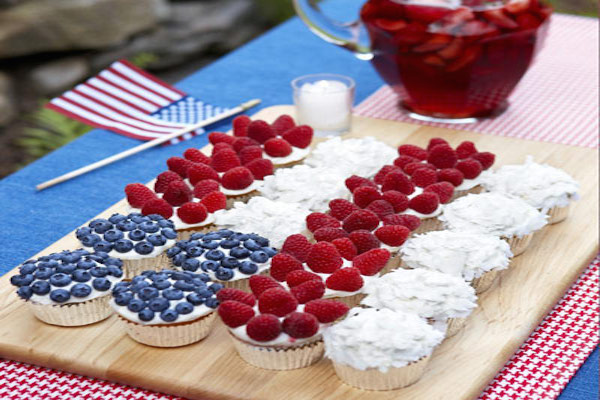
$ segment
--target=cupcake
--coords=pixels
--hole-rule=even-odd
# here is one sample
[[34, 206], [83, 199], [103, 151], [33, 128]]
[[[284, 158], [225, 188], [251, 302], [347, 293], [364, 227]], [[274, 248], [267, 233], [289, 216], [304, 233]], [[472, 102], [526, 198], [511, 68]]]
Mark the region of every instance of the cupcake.
[[91, 324], [105, 319], [111, 315], [112, 310], [109, 305], [110, 289], [122, 280], [121, 260], [111, 257], [105, 252], [100, 252], [93, 254], [83, 249], [71, 251], [65, 251], [27, 261], [19, 267], [19, 274], [12, 276], [10, 280], [12, 284], [18, 287], [17, 293], [26, 303], [29, 308], [38, 319], [48, 324], [64, 326], [79, 326]]
[[132, 339], [143, 344], [159, 347], [175, 347], [187, 345], [202, 340], [209, 334], [215, 319], [214, 312], [218, 305], [216, 294], [222, 288], [221, 284], [212, 282], [207, 274], [166, 270], [156, 271], [148, 270], [135, 277], [129, 282], [122, 282], [114, 286], [110, 303], [118, 316], [119, 324]]
[[191, 236], [190, 240], [177, 242], [176, 246], [167, 251], [167, 255], [175, 269], [193, 272], [201, 271], [209, 275], [212, 280], [220, 283], [227, 287], [248, 290], [248, 279], [253, 275], [266, 273], [270, 267], [272, 257], [277, 254], [277, 250], [269, 246], [269, 240], [261, 236], [252, 233], [248, 234], [223, 229], [218, 231], [207, 233], [196, 233]]
[[512, 254], [508, 243], [496, 236], [468, 232], [450, 231], [438, 231], [420, 235], [411, 238], [402, 246], [400, 255], [403, 267], [408, 268], [435, 271], [462, 278], [473, 286], [477, 294], [482, 293], [491, 287], [500, 271], [508, 268]]
[[534, 162], [532, 156], [528, 156], [524, 164], [516, 165], [505, 165], [494, 172], [485, 176], [483, 185], [488, 191], [502, 193], [518, 197], [549, 216], [548, 223], [553, 224], [563, 221], [568, 215], [571, 202], [578, 199], [579, 183], [564, 171], [546, 164], [539, 164]]
[[323, 346], [322, 335], [323, 329], [341, 317], [348, 311], [348, 307], [341, 303], [330, 300], [319, 299], [319, 295], [310, 291], [297, 292], [297, 298], [270, 278], [263, 276], [253, 276], [250, 280], [253, 294], [234, 289], [225, 289], [217, 295], [220, 301], [218, 312], [222, 320], [228, 328], [234, 345], [240, 357], [249, 364], [260, 368], [274, 370], [288, 370], [306, 367], [320, 360], [323, 355]]
[[496, 193], [483, 193], [481, 194], [470, 194], [454, 201], [446, 206], [440, 219], [448, 229], [460, 232], [469, 232], [497, 236], [507, 240], [515, 257], [525, 251], [532, 239], [534, 232], [547, 225], [547, 216], [517, 197]]
[[124, 279], [129, 279], [145, 270], [153, 268], [161, 269], [167, 266], [165, 251], [174, 245], [177, 235], [174, 229], [174, 223], [157, 214], [152, 214], [147, 216], [137, 213], [132, 213], [128, 215], [114, 214], [109, 219], [93, 219], [87, 226], [76, 229], [76, 236], [84, 247], [91, 251], [105, 252], [110, 256], [123, 260]]
[[467, 318], [478, 304], [474, 289], [460, 277], [423, 269], [408, 270], [404, 269], [399, 269], [370, 282], [365, 288], [366, 296], [360, 304], [375, 308], [387, 308], [396, 311], [413, 313], [427, 320], [435, 326], [443, 329], [447, 338], [456, 334], [465, 324]]
[[433, 350], [443, 340], [444, 334], [434, 328], [424, 319], [414, 314], [386, 309], [364, 308], [353, 308], [344, 320], [325, 329], [323, 333], [326, 357], [331, 359], [338, 378], [348, 385], [367, 390], [389, 390], [398, 389], [412, 384], [419, 380], [423, 374]]

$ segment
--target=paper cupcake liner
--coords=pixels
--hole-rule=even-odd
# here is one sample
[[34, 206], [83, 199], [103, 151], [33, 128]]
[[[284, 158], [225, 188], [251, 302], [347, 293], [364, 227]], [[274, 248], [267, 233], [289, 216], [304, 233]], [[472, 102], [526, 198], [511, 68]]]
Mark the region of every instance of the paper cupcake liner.
[[514, 257], [515, 257], [521, 254], [526, 250], [530, 243], [532, 239], [534, 234], [530, 233], [521, 237], [514, 236], [509, 238], [505, 238], [509, 244]]
[[245, 361], [255, 367], [272, 370], [289, 370], [307, 367], [317, 362], [323, 357], [324, 351], [323, 339], [295, 347], [263, 347], [247, 343], [242, 341], [233, 335], [231, 335], [235, 347], [240, 357]]
[[130, 259], [123, 260], [123, 279], [129, 280], [147, 270], [159, 271], [165, 269], [172, 269], [168, 258], [165, 251], [159, 255], [155, 257], [150, 258]]
[[231, 209], [233, 206], [235, 202], [241, 202], [245, 203], [249, 201], [252, 197], [259, 195], [259, 192], [256, 190], [251, 191], [251, 192], [239, 195], [228, 195], [227, 198], [226, 209]]
[[215, 224], [211, 223], [211, 224], [204, 226], [197, 227], [177, 230], [177, 240], [186, 240], [190, 239], [191, 235], [195, 233], [206, 233], [217, 230], [217, 228]]
[[390, 368], [385, 374], [376, 369], [359, 370], [349, 366], [333, 362], [333, 366], [338, 377], [343, 382], [354, 387], [367, 390], [393, 390], [408, 386], [418, 381], [422, 376], [428, 364], [430, 356], [427, 356], [404, 367], [398, 368]]
[[492, 286], [498, 275], [499, 271], [492, 269], [481, 276], [477, 278], [475, 278], [471, 281], [471, 285], [475, 290], [476, 294], [480, 294], [488, 290]]
[[381, 275], [388, 273], [400, 267], [401, 261], [401, 259], [397, 251], [396, 251], [391, 254], [390, 258], [387, 263], [384, 267], [380, 272]]
[[466, 324], [467, 318], [465, 317], [459, 318], [461, 317], [456, 317], [458, 318], [449, 318], [447, 321], [447, 325], [445, 337], [449, 338], [455, 335], [462, 329], [463, 329]]
[[549, 218], [548, 220], [548, 224], [555, 224], [561, 222], [567, 218], [569, 214], [570, 210], [570, 205], [568, 205], [564, 207], [552, 207], [552, 208], [548, 210], [547, 214]]
[[78, 303], [60, 304], [41, 304], [28, 301], [26, 303], [38, 319], [49, 324], [63, 326], [83, 326], [101, 321], [109, 317], [113, 311], [109, 304], [110, 296], [108, 292], [106, 295]]
[[484, 190], [483, 186], [479, 185], [478, 185], [470, 189], [455, 191], [450, 201], [453, 201], [468, 194], [478, 194], [483, 192]]
[[441, 221], [436, 217], [421, 219], [421, 224], [416, 230], [411, 233], [413, 234], [420, 234], [435, 231], [443, 230], [443, 225]]
[[179, 347], [197, 342], [205, 338], [210, 332], [216, 317], [215, 311], [209, 314], [192, 321], [181, 323], [158, 325], [144, 325], [132, 322], [120, 316], [118, 318], [119, 323], [126, 332], [133, 340], [146, 345], [157, 347]]
[[346, 304], [350, 308], [358, 306], [362, 300], [366, 295], [363, 293], [357, 293], [357, 294], [346, 296], [331, 297], [328, 299], [339, 301]]

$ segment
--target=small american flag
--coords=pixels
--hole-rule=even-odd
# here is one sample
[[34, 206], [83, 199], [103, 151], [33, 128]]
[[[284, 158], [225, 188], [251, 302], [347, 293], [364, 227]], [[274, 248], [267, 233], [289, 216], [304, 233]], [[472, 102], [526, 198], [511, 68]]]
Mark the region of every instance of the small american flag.
[[[90, 79], [50, 101], [46, 107], [91, 126], [109, 130], [122, 135], [141, 140], [148, 141], [227, 111], [227, 109], [214, 106], [196, 99], [171, 86], [125, 60], [120, 60]], [[200, 129], [171, 140], [171, 145], [205, 132]]]

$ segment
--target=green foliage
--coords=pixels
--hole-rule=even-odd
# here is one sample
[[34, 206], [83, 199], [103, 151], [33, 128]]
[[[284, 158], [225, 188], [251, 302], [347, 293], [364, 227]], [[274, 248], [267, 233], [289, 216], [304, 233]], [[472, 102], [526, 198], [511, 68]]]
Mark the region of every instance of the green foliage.
[[159, 58], [156, 54], [148, 52], [140, 52], [135, 55], [128, 60], [138, 67], [144, 69], [151, 65], [153, 63], [159, 60]]
[[257, 0], [256, 2], [261, 15], [269, 24], [276, 25], [292, 17], [295, 13], [292, 4], [292, 0]]

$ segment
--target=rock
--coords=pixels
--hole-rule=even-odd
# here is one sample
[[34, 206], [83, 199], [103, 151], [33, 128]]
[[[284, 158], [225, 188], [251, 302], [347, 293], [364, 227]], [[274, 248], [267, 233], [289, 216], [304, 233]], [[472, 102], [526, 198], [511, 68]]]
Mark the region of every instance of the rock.
[[0, 71], [0, 127], [6, 126], [15, 118], [17, 114], [16, 99], [14, 95], [14, 90], [12, 82], [8, 74], [4, 73]]
[[118, 45], [137, 33], [155, 28], [160, 21], [169, 15], [167, 0], [29, 0], [17, 2], [13, 7], [0, 9], [0, 58], [5, 58], [42, 52], [81, 49], [100, 49]]
[[31, 70], [29, 77], [29, 82], [37, 93], [44, 95], [54, 95], [72, 87], [77, 83], [85, 78], [89, 73], [89, 68], [86, 59], [82, 57], [71, 57], [67, 58], [63, 58], [40, 65]]

